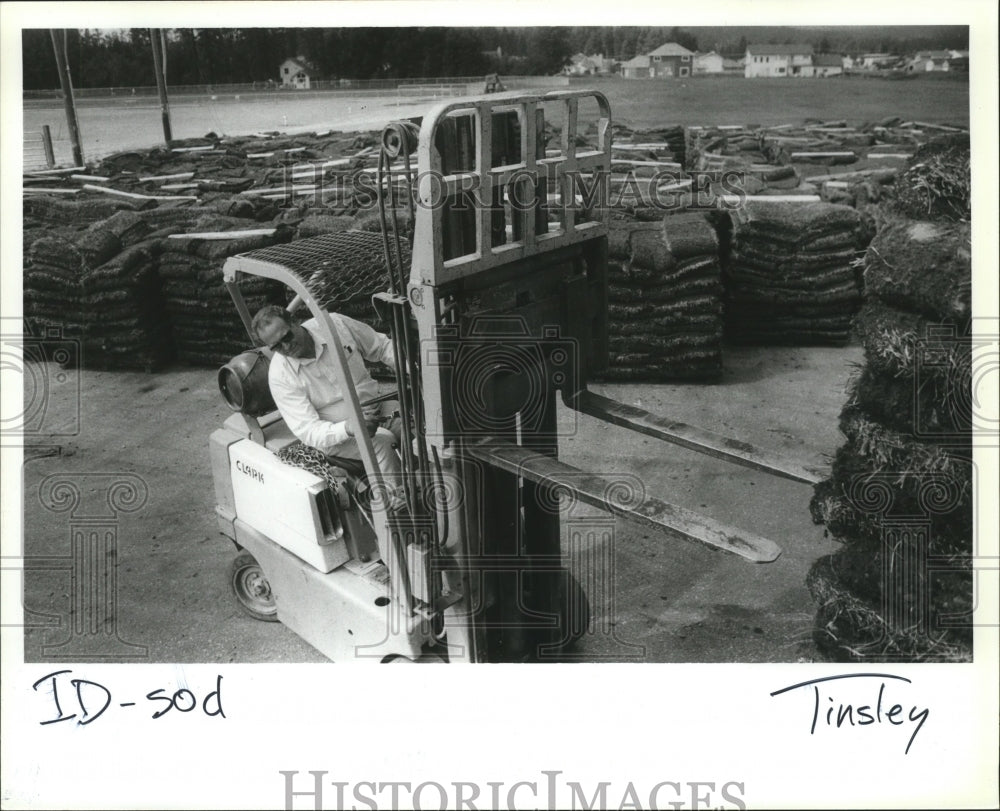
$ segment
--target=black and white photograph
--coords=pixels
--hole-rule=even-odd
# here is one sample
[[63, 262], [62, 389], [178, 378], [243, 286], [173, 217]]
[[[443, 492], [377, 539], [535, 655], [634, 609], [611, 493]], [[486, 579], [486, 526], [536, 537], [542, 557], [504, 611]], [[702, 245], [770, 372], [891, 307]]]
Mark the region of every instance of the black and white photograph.
[[3, 808], [49, 808], [995, 808], [998, 801], [998, 457], [997, 8], [978, 0], [804, 8], [785, 3], [484, 4], [391, 2], [2, 3], [2, 84]]

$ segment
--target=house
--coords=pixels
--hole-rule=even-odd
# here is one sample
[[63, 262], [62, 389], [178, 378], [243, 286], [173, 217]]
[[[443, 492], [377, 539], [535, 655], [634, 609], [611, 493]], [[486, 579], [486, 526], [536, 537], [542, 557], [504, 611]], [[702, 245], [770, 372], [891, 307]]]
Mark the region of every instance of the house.
[[651, 67], [651, 58], [647, 55], [640, 55], [621, 64], [621, 73], [624, 78], [630, 79], [653, 78], [654, 74]]
[[286, 59], [279, 68], [279, 73], [282, 87], [310, 90], [311, 79], [316, 76], [317, 70], [302, 56]]
[[727, 75], [735, 75], [744, 76], [745, 61], [742, 57], [737, 58], [723, 57], [723, 73]]
[[613, 63], [613, 59], [605, 59], [604, 54], [588, 55], [579, 53], [571, 57], [570, 63], [563, 69], [563, 74], [573, 76], [592, 75], [610, 73]]
[[706, 74], [720, 74], [724, 72], [724, 60], [721, 54], [712, 51], [707, 53], [695, 53], [693, 61], [693, 72], [695, 75]]
[[967, 72], [969, 67], [969, 51], [965, 50], [950, 50], [951, 58], [949, 61], [949, 71]]
[[934, 51], [918, 52], [906, 65], [907, 72], [921, 72], [948, 71], [950, 67], [951, 53], [948, 51]]
[[691, 51], [676, 43], [666, 43], [648, 54], [637, 56], [621, 65], [622, 75], [626, 78], [663, 78], [686, 77], [692, 75], [693, 58], [695, 54]]
[[579, 53], [572, 56], [569, 63], [562, 70], [563, 74], [573, 76], [591, 75], [597, 72], [597, 65], [590, 57], [582, 53]]
[[650, 67], [652, 71], [652, 76], [659, 78], [684, 77], [692, 75], [692, 65], [694, 53], [681, 45], [671, 42], [660, 46], [648, 55], [651, 61]]
[[855, 66], [867, 70], [887, 68], [893, 65], [898, 61], [899, 57], [895, 55], [883, 53], [870, 53], [861, 55]]
[[813, 54], [812, 75], [818, 77], [834, 76], [843, 74], [844, 70], [843, 58], [838, 54]]
[[747, 46], [745, 69], [745, 78], [806, 76], [812, 74], [812, 46], [807, 44], [758, 44]]
[[598, 54], [595, 56], [591, 55], [591, 59], [595, 61], [598, 66], [598, 72], [604, 74], [610, 74], [614, 72], [617, 64], [615, 60], [610, 57], [606, 57], [602, 54]]

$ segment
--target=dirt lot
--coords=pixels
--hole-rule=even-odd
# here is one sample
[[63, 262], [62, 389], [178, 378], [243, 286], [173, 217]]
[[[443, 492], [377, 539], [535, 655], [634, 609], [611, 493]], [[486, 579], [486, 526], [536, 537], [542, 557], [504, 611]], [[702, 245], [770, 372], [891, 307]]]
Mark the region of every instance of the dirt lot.
[[[229, 413], [217, 389], [214, 370], [175, 367], [158, 374], [84, 372], [65, 375], [56, 365], [35, 368], [46, 373], [47, 409], [26, 453], [24, 472], [25, 548], [40, 570], [28, 573], [25, 603], [29, 625], [25, 646], [25, 661], [58, 660], [73, 629], [71, 535], [94, 522], [86, 516], [103, 513], [108, 477], [130, 479], [149, 491], [145, 503], [124, 506], [110, 522], [117, 544], [117, 637], [94, 634], [95, 651], [110, 658], [162, 662], [313, 662], [324, 658], [282, 625], [257, 622], [241, 614], [228, 590], [227, 572], [235, 550], [217, 530], [207, 438]], [[809, 564], [834, 546], [808, 518], [810, 487], [731, 465], [583, 417], [570, 432], [572, 413], [562, 410], [561, 458], [579, 467], [607, 474], [628, 473], [639, 476], [648, 493], [774, 540], [784, 551], [774, 563], [755, 565], [617, 519], [611, 544], [597, 550], [613, 568], [605, 586], [590, 593], [595, 619], [579, 650], [583, 661], [702, 662], [791, 662], [814, 657], [810, 636], [814, 607], [803, 582]], [[835, 426], [851, 364], [861, 358], [858, 346], [841, 349], [729, 349], [723, 381], [714, 385], [604, 385], [595, 389], [624, 402], [782, 452], [813, 465], [822, 465], [843, 440]], [[41, 504], [39, 489], [48, 475], [69, 476], [84, 496], [77, 510], [58, 512]], [[570, 515], [563, 523], [586, 521], [593, 512]], [[76, 628], [74, 639], [87, 637], [86, 629]]]

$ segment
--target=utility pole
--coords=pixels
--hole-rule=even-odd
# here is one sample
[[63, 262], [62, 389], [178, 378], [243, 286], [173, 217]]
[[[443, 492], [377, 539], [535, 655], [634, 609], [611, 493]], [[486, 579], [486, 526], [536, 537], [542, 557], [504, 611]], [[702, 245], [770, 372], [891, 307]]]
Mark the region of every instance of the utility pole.
[[154, 67], [161, 109], [162, 126], [167, 147], [171, 147], [172, 135], [169, 108], [166, 85], [166, 49], [165, 37], [162, 29], [150, 29], [150, 36], [153, 53]]
[[50, 29], [50, 33], [63, 95], [68, 128], [72, 145], [74, 166], [85, 166], [84, 161], [80, 131], [76, 111], [71, 78], [66, 52], [67, 33], [65, 29]]

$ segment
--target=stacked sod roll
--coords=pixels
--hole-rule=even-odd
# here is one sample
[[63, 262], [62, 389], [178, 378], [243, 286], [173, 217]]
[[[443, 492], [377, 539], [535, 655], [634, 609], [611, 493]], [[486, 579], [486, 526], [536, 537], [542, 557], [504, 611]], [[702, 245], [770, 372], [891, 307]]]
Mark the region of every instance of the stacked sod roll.
[[660, 222], [613, 220], [609, 231], [608, 306], [610, 366], [602, 375], [603, 379], [624, 381], [704, 379], [717, 376], [721, 371], [722, 313], [718, 239], [711, 225], [698, 213], [686, 213], [663, 217]]
[[150, 225], [136, 213], [123, 211], [91, 225], [87, 230], [70, 237], [66, 235], [38, 238], [31, 244], [25, 276], [25, 314], [42, 334], [56, 334], [79, 342], [79, 362], [84, 368], [153, 370], [171, 359], [172, 350], [156, 268], [157, 240]]
[[[214, 365], [224, 363], [252, 344], [223, 280], [222, 268], [227, 257], [287, 241], [294, 232], [286, 228], [246, 229], [246, 221], [226, 222], [222, 217], [200, 222], [202, 227], [214, 231], [211, 238], [190, 233], [164, 239], [158, 270], [163, 284], [165, 308], [170, 318], [171, 330], [178, 360], [195, 365]], [[284, 303], [284, 286], [272, 280], [253, 277], [241, 281], [240, 290], [251, 313], [268, 303]]]
[[732, 213], [731, 250], [727, 258], [724, 275], [726, 291], [726, 338], [737, 344], [843, 345], [849, 341], [852, 321], [861, 304], [861, 290], [852, 264], [866, 241], [866, 226], [861, 214], [848, 206], [824, 203], [793, 203], [750, 202]]
[[[972, 658], [973, 557], [973, 358], [970, 228], [967, 219], [912, 220], [896, 211], [886, 217], [865, 256], [866, 302], [857, 322], [866, 361], [855, 377], [839, 424], [848, 441], [836, 453], [831, 477], [817, 486], [812, 503], [813, 514], [843, 545], [838, 551], [816, 561], [806, 580], [818, 606], [814, 634], [819, 647], [829, 658], [844, 661], [968, 661]], [[968, 218], [968, 209], [939, 205], [923, 211], [958, 211]]]

